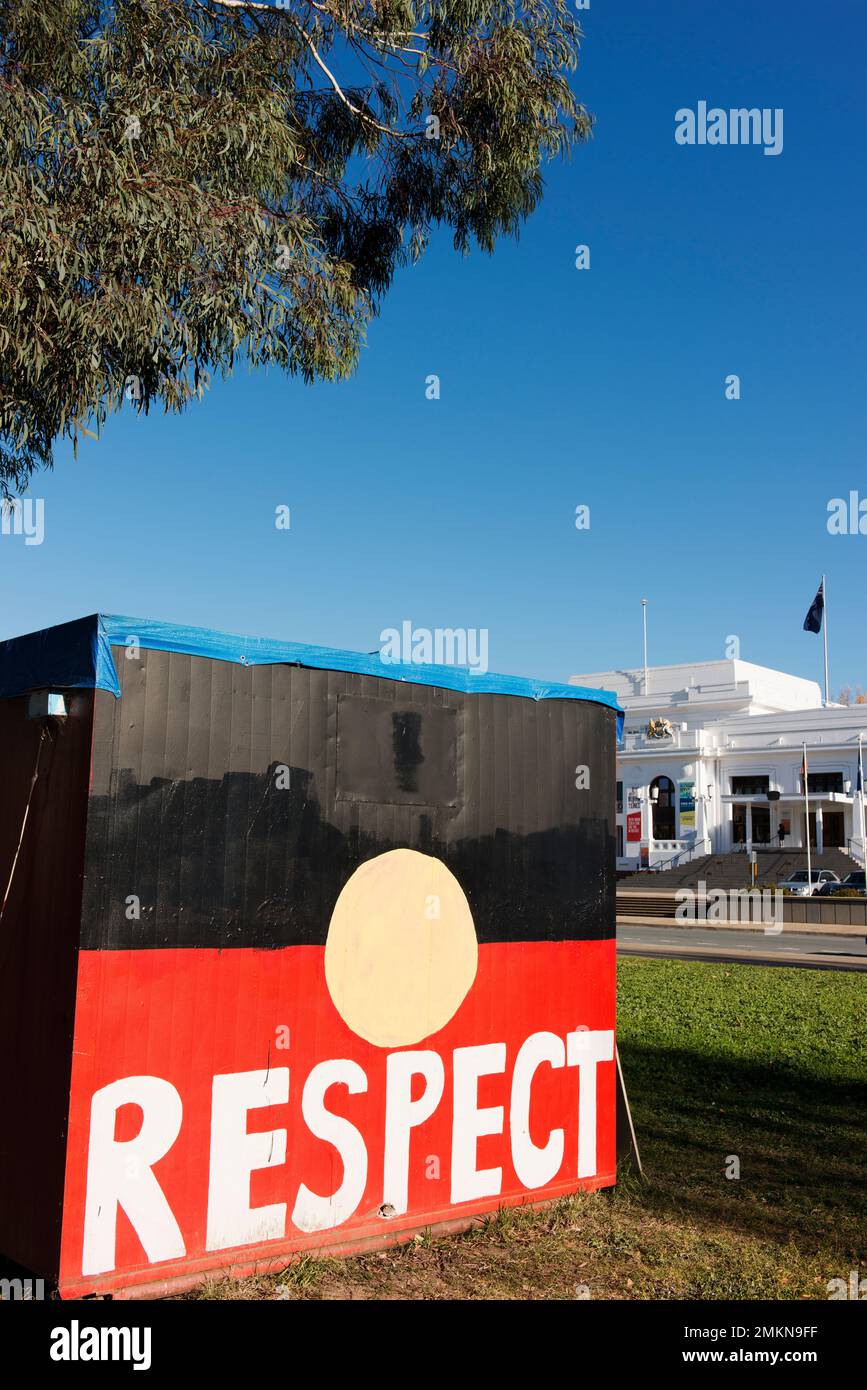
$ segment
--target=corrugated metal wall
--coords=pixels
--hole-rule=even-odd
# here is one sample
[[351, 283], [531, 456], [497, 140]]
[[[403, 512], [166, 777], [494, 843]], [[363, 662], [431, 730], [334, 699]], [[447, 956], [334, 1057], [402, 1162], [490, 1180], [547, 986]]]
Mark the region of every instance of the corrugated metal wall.
[[[336, 897], [358, 864], [392, 847], [410, 847], [443, 859], [460, 881], [472, 908], [479, 941], [601, 938], [614, 933], [614, 713], [600, 704], [461, 693], [349, 674], [280, 666], [252, 667], [151, 650], [128, 660], [122, 648], [115, 651], [123, 692], [121, 700], [97, 691], [82, 946], [93, 949], [323, 944]], [[576, 788], [576, 767], [589, 768], [590, 788]], [[358, 760], [368, 726], [372, 757]], [[371, 800], [371, 777], [381, 779], [381, 800]], [[129, 897], [139, 899], [140, 918], [127, 914]]]

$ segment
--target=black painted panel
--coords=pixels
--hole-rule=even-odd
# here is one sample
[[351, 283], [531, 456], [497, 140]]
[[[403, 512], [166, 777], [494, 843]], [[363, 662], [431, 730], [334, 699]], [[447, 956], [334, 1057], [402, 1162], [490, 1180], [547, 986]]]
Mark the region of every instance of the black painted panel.
[[337, 797], [342, 800], [448, 807], [455, 807], [457, 794], [457, 710], [436, 704], [417, 709], [391, 700], [372, 700], [346, 694], [337, 697]]
[[[84, 948], [273, 947], [296, 943], [323, 944], [336, 897], [358, 864], [389, 849], [408, 846], [448, 863], [468, 897], [480, 941], [596, 938], [614, 935], [614, 815], [615, 715], [600, 703], [457, 692], [349, 673], [285, 666], [252, 667], [150, 650], [133, 660], [116, 651], [123, 698], [96, 692], [93, 774], [89, 811], [82, 938]], [[590, 768], [590, 787], [575, 787], [578, 765]]]

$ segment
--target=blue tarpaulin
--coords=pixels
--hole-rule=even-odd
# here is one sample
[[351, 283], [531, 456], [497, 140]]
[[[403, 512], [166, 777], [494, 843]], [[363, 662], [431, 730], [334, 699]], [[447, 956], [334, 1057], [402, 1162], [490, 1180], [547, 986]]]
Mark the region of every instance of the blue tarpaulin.
[[0, 643], [0, 698], [9, 698], [42, 688], [96, 688], [122, 694], [111, 648], [135, 643], [139, 648], [177, 652], [245, 665], [290, 664], [313, 668], [353, 672], [393, 680], [475, 693], [497, 693], [535, 699], [577, 699], [605, 704], [616, 711], [618, 742], [622, 731], [623, 715], [614, 692], [471, 670], [464, 667], [417, 662], [397, 663], [383, 659], [379, 652], [369, 654], [225, 633], [220, 631], [116, 615], [96, 614]]

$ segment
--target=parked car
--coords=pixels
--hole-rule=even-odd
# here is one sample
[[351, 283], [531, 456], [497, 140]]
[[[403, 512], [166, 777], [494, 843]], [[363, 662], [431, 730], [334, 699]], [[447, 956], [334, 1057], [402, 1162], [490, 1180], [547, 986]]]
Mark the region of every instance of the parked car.
[[867, 896], [867, 877], [864, 870], [857, 870], [849, 873], [839, 883], [829, 882], [823, 883], [816, 891], [817, 895], [826, 896], [834, 896], [846, 892], [856, 892]]
[[812, 879], [806, 869], [798, 869], [791, 874], [789, 878], [779, 883], [778, 887], [785, 892], [800, 896], [810, 896], [819, 892], [824, 884], [840, 884], [839, 876], [829, 869], [818, 869], [812, 871]]

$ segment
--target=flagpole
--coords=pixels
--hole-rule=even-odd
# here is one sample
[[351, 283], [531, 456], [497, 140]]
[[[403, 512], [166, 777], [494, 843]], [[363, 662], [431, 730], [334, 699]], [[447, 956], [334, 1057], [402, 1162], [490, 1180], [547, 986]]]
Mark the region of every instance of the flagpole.
[[808, 876], [808, 885], [810, 896], [812, 893], [811, 854], [810, 843], [808, 777], [807, 751], [806, 742], [803, 742], [803, 771], [805, 806], [805, 822]]
[[644, 657], [644, 686], [643, 693], [646, 697], [648, 693], [648, 668], [647, 645], [647, 608], [648, 600], [642, 597], [643, 623]]
[[859, 749], [858, 758], [860, 801], [860, 818], [862, 861], [863, 866], [867, 871], [867, 840], [865, 840], [865, 811], [862, 754], [862, 735], [859, 731]]
[[828, 617], [826, 587], [826, 577], [823, 573], [822, 580], [823, 609], [824, 666], [825, 700], [825, 706], [829, 706], [829, 679], [828, 656]]

